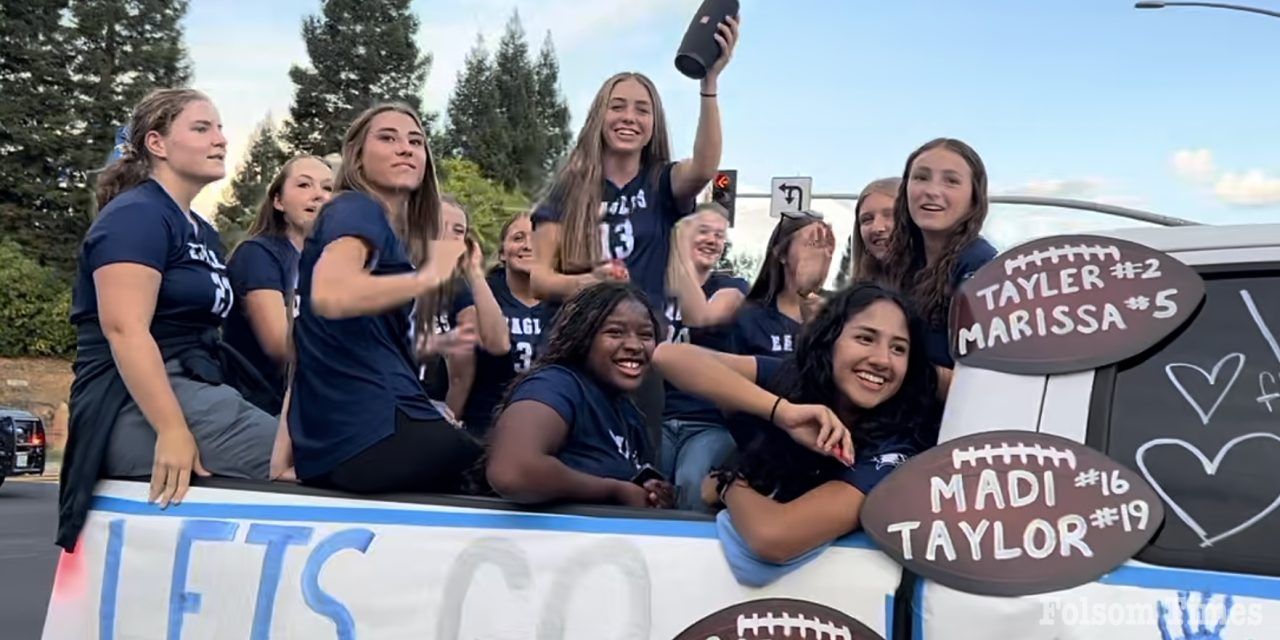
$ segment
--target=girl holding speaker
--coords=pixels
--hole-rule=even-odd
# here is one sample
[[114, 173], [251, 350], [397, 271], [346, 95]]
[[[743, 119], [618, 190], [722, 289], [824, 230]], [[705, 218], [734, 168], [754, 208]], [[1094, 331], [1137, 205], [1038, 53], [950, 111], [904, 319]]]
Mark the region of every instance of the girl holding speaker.
[[[670, 231], [682, 216], [692, 211], [697, 194], [714, 178], [721, 158], [722, 138], [717, 96], [719, 76], [731, 58], [738, 36], [738, 21], [728, 16], [714, 34], [721, 53], [701, 80], [701, 110], [692, 158], [673, 163], [664, 109], [657, 90], [647, 76], [637, 73], [620, 73], [608, 79], [596, 95], [574, 148], [557, 174], [542, 205], [533, 213], [534, 265], [531, 276], [534, 295], [554, 306], [590, 284], [612, 280], [631, 281], [657, 306], [666, 298], [665, 270], [670, 248]], [[653, 439], [657, 439], [661, 416], [662, 386], [658, 379], [650, 378], [640, 393]]]

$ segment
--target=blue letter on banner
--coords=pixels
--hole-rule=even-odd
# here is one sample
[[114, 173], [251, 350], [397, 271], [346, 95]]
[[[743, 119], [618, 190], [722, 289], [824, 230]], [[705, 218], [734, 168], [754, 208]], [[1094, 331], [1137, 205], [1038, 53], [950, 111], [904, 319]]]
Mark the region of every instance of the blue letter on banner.
[[364, 554], [376, 534], [367, 529], [348, 529], [331, 535], [318, 544], [309, 557], [303, 571], [303, 594], [306, 603], [313, 611], [328, 618], [334, 622], [339, 640], [353, 640], [355, 636], [354, 623], [348, 610], [339, 602], [320, 588], [319, 581], [319, 574], [330, 557], [345, 549], [355, 549]]
[[288, 545], [304, 545], [310, 542], [314, 529], [310, 527], [282, 526], [278, 525], [252, 524], [245, 538], [246, 544], [266, 545], [250, 640], [269, 640], [276, 595], [281, 577], [282, 565]]
[[185, 591], [186, 587], [191, 549], [194, 542], [198, 540], [215, 541], [232, 541], [239, 525], [233, 522], [209, 520], [186, 520], [182, 526], [176, 550], [171, 586], [169, 611], [168, 640], [180, 640], [182, 633], [182, 627], [185, 614], [199, 612], [201, 603], [201, 594]]

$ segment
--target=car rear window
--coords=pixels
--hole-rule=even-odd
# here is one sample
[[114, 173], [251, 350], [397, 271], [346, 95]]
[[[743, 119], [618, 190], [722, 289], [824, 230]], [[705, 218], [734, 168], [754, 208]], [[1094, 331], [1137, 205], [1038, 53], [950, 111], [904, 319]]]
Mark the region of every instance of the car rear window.
[[1180, 331], [1137, 358], [1100, 372], [1095, 381], [1088, 442], [1145, 476], [1165, 501], [1166, 523], [1138, 559], [1151, 563], [1204, 569], [1280, 576], [1280, 474], [1280, 294], [1280, 267], [1267, 270], [1205, 272], [1206, 298], [1200, 309]]

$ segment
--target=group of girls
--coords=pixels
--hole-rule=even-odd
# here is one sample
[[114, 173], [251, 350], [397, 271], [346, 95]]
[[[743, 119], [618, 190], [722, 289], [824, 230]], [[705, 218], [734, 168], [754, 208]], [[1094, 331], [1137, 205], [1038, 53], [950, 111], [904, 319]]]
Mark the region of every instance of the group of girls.
[[986, 172], [978, 155], [958, 140], [936, 139], [910, 154], [900, 181], [876, 181], [858, 199], [854, 284], [836, 293], [822, 290], [836, 244], [829, 225], [814, 213], [788, 214], [776, 225], [754, 284], [716, 271], [729, 225], [721, 209], [693, 202], [717, 171], [722, 147], [717, 84], [737, 42], [738, 22], [728, 18], [717, 36], [724, 53], [701, 82], [699, 121], [691, 159], [672, 161], [663, 107], [653, 83], [639, 73], [618, 74], [601, 86], [572, 151], [534, 212], [514, 216], [502, 229], [496, 265], [488, 272], [463, 208], [439, 192], [427, 133], [414, 110], [399, 104], [375, 105], [350, 124], [336, 169], [309, 155], [292, 159], [272, 183], [249, 238], [227, 259], [217, 231], [189, 209], [197, 192], [225, 175], [226, 144], [216, 109], [206, 96], [191, 90], [158, 90], [136, 106], [120, 156], [98, 179], [99, 215], [82, 245], [71, 319], [79, 333], [68, 450], [63, 469], [59, 544], [73, 549], [98, 477], [151, 476], [150, 498], [162, 507], [182, 501], [193, 474], [263, 479], [295, 478], [304, 484], [358, 493], [417, 492], [493, 493], [518, 502], [570, 501], [719, 510], [720, 535], [735, 566], [787, 566], [856, 528], [862, 500], [881, 478], [935, 440], [951, 365], [944, 316], [956, 286], [995, 254], [979, 234], [986, 214]]

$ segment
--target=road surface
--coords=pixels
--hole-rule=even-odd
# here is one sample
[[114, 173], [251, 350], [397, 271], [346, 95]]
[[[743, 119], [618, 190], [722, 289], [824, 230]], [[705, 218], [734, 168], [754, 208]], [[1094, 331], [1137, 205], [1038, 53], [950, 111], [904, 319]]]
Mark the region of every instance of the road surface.
[[56, 522], [58, 484], [54, 482], [9, 479], [0, 488], [0, 635], [7, 640], [39, 640], [41, 633], [58, 557], [58, 548], [53, 544]]

